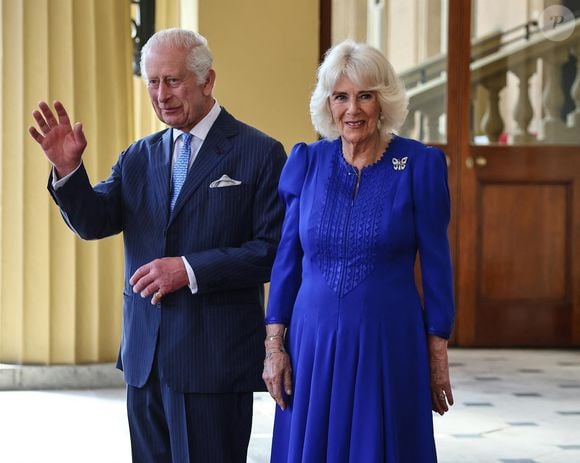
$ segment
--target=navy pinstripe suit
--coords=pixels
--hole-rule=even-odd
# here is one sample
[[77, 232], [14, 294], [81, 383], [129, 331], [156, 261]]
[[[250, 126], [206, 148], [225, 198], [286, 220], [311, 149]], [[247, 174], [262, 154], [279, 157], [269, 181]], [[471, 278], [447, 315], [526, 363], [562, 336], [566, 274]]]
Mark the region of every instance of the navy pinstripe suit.
[[[286, 156], [280, 143], [235, 119], [223, 109], [212, 127], [189, 173], [173, 212], [169, 212], [172, 139], [170, 128], [136, 141], [121, 154], [108, 179], [92, 187], [83, 166], [62, 187], [54, 191], [49, 180], [49, 189], [70, 227], [83, 239], [97, 239], [123, 232], [125, 251], [125, 277], [123, 309], [123, 331], [118, 366], [122, 368], [128, 385], [140, 387], [146, 383], [154, 363], [162, 382], [174, 390], [187, 393], [239, 392], [265, 390], [261, 375], [264, 352], [263, 297], [262, 285], [269, 277], [280, 234], [283, 206], [277, 195], [277, 184]], [[194, 296], [187, 287], [164, 296], [158, 307], [152, 306], [150, 298], [144, 299], [132, 292], [129, 279], [136, 269], [154, 259], [168, 256], [185, 256], [195, 273], [199, 290]], [[210, 189], [209, 184], [224, 174], [241, 181], [241, 185]]]

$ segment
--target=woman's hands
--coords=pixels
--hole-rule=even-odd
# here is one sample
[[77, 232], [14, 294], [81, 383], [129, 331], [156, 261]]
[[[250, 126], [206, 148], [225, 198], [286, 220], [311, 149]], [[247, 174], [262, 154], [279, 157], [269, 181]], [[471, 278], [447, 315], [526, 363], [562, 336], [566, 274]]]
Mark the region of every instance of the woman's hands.
[[[267, 334], [265, 342], [266, 355], [262, 377], [270, 394], [283, 411], [286, 407], [283, 395], [283, 391], [288, 395], [292, 395], [292, 369], [289, 357], [284, 348], [284, 340], [285, 326], [280, 324], [267, 325]], [[454, 402], [449, 376], [449, 371], [447, 349], [447, 340], [430, 334], [428, 339], [432, 402], [432, 410], [443, 415]]]
[[281, 324], [270, 324], [266, 326], [267, 334], [265, 342], [265, 349], [266, 353], [262, 377], [270, 394], [283, 411], [287, 408], [284, 400], [283, 391], [288, 395], [292, 395], [292, 369], [289, 357], [284, 348], [284, 340], [285, 326]]
[[442, 415], [449, 410], [449, 406], [453, 405], [454, 401], [449, 376], [449, 371], [447, 349], [447, 340], [434, 335], [428, 335], [429, 359], [431, 384], [432, 410]]

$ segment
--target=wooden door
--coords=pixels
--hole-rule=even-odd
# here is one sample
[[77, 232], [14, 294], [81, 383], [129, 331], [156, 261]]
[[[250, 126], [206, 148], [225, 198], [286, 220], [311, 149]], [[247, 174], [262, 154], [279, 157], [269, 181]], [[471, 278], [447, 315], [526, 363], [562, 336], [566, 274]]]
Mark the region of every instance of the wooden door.
[[[580, 345], [580, 154], [578, 148], [562, 147], [483, 147], [471, 146], [469, 150], [468, 164], [463, 167], [464, 182], [461, 190], [459, 235], [460, 247], [457, 285], [459, 313], [457, 338], [459, 345], [484, 346], [541, 346], [548, 347]], [[480, 162], [469, 169], [470, 159]]]
[[[580, 146], [580, 70], [576, 76], [576, 90], [570, 91], [577, 110], [565, 120], [559, 115], [567, 88], [562, 88], [561, 66], [578, 47], [580, 36], [577, 30], [568, 44], [537, 39], [538, 50], [530, 50], [530, 43], [511, 50], [486, 71], [471, 59], [471, 71], [465, 47], [459, 49], [456, 79], [471, 81], [469, 98], [465, 93], [459, 96], [454, 109], [464, 112], [455, 116], [462, 133], [457, 147], [458, 163], [455, 167], [459, 179], [457, 245], [457, 295], [458, 317], [456, 331], [457, 344], [465, 346], [507, 346], [560, 347], [580, 345]], [[499, 96], [506, 94], [506, 73], [508, 79], [519, 78], [519, 86], [512, 114], [517, 121], [511, 125], [513, 132], [506, 137], [506, 127], [496, 121], [487, 125], [485, 135], [489, 144], [477, 145], [469, 135], [478, 112], [473, 108], [477, 85], [487, 87], [487, 110], [492, 119], [500, 114]], [[529, 80], [535, 71], [542, 80], [540, 135], [531, 134], [528, 126], [531, 115]], [[489, 57], [486, 66], [494, 60]]]

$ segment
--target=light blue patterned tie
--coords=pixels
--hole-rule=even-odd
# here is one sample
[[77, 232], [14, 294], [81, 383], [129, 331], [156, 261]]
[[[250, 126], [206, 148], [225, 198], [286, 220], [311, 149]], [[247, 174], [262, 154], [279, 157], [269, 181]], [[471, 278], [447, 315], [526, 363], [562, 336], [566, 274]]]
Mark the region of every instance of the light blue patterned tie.
[[189, 167], [189, 162], [191, 154], [191, 141], [193, 137], [191, 133], [184, 133], [181, 135], [182, 139], [182, 144], [179, 155], [174, 164], [172, 174], [172, 192], [170, 206], [170, 211], [172, 212], [187, 175]]

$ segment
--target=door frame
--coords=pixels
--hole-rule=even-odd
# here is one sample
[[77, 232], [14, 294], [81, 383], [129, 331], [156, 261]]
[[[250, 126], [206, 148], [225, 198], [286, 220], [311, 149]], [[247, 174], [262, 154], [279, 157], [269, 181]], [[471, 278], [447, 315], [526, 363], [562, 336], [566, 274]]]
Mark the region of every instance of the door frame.
[[465, 223], [467, 218], [460, 207], [464, 192], [474, 191], [474, 177], [462, 175], [462, 169], [469, 154], [470, 138], [469, 118], [464, 115], [469, 115], [471, 92], [470, 85], [471, 21], [464, 18], [471, 18], [471, 0], [449, 0], [448, 21], [448, 44], [453, 44], [453, 49], [448, 49], [446, 106], [447, 122], [447, 143], [440, 146], [448, 155], [449, 183], [452, 204], [449, 234], [454, 266], [455, 284], [456, 318], [453, 336], [451, 340], [451, 344], [468, 345], [473, 338], [473, 326], [474, 314], [470, 307], [475, 307], [475, 298], [470, 297], [475, 292], [474, 282], [461, 277], [464, 272], [469, 270], [463, 267], [472, 261], [461, 258], [473, 252], [468, 243], [458, 238], [466, 232], [465, 228], [474, 227], [474, 223]]

